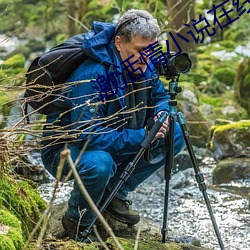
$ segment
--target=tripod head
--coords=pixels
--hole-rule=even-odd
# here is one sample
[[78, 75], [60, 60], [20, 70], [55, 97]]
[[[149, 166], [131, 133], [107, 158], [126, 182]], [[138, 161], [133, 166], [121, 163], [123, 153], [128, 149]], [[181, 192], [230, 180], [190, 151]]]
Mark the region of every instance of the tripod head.
[[170, 98], [171, 100], [175, 99], [175, 96], [182, 91], [182, 88], [178, 86], [178, 84], [179, 78], [181, 73], [188, 73], [190, 70], [192, 66], [192, 62], [188, 54], [186, 53], [181, 53], [176, 55], [176, 53], [175, 52], [172, 52], [168, 53], [164, 53], [168, 60], [167, 63], [163, 64], [158, 64], [157, 67], [157, 73], [161, 76], [165, 76], [166, 80], [170, 80], [169, 85], [169, 90]]
[[176, 99], [175, 98], [178, 93], [181, 93], [182, 89], [179, 85], [178, 87], [179, 76], [175, 77], [177, 78], [172, 78], [170, 82], [169, 83], [169, 87], [168, 91], [170, 95], [170, 100]]

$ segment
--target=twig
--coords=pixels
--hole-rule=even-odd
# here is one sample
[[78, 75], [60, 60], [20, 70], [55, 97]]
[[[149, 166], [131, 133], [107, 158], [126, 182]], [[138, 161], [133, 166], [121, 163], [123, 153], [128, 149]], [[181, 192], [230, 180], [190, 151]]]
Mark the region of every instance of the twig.
[[70, 15], [68, 15], [69, 18], [73, 20], [77, 23], [81, 25], [79, 26], [81, 26], [85, 29], [87, 30], [85, 31], [90, 31], [88, 30], [90, 29], [81, 22], [75, 18]]
[[137, 250], [138, 248], [139, 242], [139, 238], [141, 230], [141, 226], [142, 224], [141, 219], [139, 222], [138, 229], [135, 241], [134, 250]]
[[104, 248], [104, 249], [109, 250], [108, 246], [107, 246], [100, 236], [96, 227], [96, 225], [94, 225], [93, 228], [95, 234], [101, 244]]
[[70, 167], [73, 173], [74, 178], [77, 183], [80, 190], [84, 196], [90, 207], [95, 213], [107, 232], [113, 239], [115, 244], [119, 250], [124, 250], [122, 246], [120, 244], [118, 240], [114, 234], [111, 228], [106, 221], [96, 206], [85, 187], [76, 169], [73, 161], [71, 157], [71, 154], [69, 149], [64, 149], [61, 153], [61, 157], [67, 159]]

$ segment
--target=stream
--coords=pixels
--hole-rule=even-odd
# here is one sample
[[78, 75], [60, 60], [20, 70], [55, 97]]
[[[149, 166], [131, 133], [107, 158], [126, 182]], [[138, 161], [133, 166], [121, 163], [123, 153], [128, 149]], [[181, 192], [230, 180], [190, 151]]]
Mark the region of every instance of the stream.
[[[212, 158], [207, 157], [202, 160], [200, 168], [204, 176], [207, 187], [207, 192], [222, 239], [226, 250], [250, 250], [250, 202], [249, 198], [250, 188], [250, 180], [235, 181], [228, 184], [212, 185], [212, 171], [216, 164]], [[168, 208], [168, 224], [169, 232], [180, 238], [190, 237], [198, 239], [203, 247], [207, 247], [216, 250], [220, 249], [205, 203], [203, 196], [196, 183], [193, 168], [189, 168], [179, 171], [173, 174], [170, 183], [170, 188]], [[164, 210], [165, 181], [162, 177], [162, 171], [158, 171], [145, 182], [139, 186], [135, 192], [131, 193], [129, 197], [133, 202], [132, 208], [138, 210], [141, 216], [146, 218], [159, 227], [159, 233], [162, 226], [162, 221]], [[59, 203], [68, 199], [72, 186], [72, 182], [68, 182], [61, 187], [58, 192], [55, 203]], [[42, 197], [47, 201], [49, 201], [54, 182], [43, 184], [39, 187]]]
[[[205, 157], [200, 163], [200, 167], [205, 179], [207, 187], [207, 191], [221, 235], [226, 250], [250, 250], [250, 180], [244, 180], [234, 181], [228, 184], [212, 185], [212, 172], [216, 164], [213, 159], [209, 157]], [[220, 249], [202, 194], [199, 189], [195, 180], [193, 168], [189, 168], [176, 172], [172, 177], [170, 184], [170, 190], [168, 208], [168, 227], [170, 232], [174, 232], [175, 235], [195, 237], [201, 241], [202, 246], [216, 250]], [[159, 231], [162, 226], [162, 222], [164, 207], [164, 203], [165, 181], [162, 177], [162, 173], [157, 172], [145, 182], [139, 186], [136, 192], [131, 193], [129, 198], [133, 201], [132, 208], [138, 210], [141, 216], [146, 218], [159, 227]], [[68, 182], [58, 189], [55, 203], [59, 203], [68, 200], [72, 186], [72, 182]], [[50, 182], [39, 185], [39, 191], [41, 195], [47, 202], [50, 200], [52, 191], [54, 186], [54, 182], [52, 179]], [[0, 35], [0, 46], [5, 48], [8, 53], [14, 50], [17, 46], [18, 41], [14, 38], [8, 39], [3, 35]]]

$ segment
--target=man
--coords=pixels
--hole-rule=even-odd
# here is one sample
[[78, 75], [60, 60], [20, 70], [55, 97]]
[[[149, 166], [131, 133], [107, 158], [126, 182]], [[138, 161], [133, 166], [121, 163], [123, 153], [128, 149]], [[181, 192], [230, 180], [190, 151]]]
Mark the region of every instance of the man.
[[[145, 124], [151, 116], [156, 121], [162, 111], [168, 111], [168, 104], [169, 96], [166, 92], [147, 53], [144, 53], [144, 60], [139, 60], [140, 52], [155, 42], [160, 31], [157, 21], [152, 15], [145, 11], [139, 10], [130, 10], [123, 14], [116, 25], [107, 23], [94, 22], [92, 30], [87, 33], [83, 42], [87, 58], [73, 73], [68, 80], [68, 88], [61, 92], [62, 96], [54, 103], [55, 107], [47, 117], [47, 124], [44, 129], [44, 148], [42, 152], [42, 159], [47, 170], [55, 177], [61, 152], [66, 142], [71, 152], [72, 159], [77, 161], [77, 170], [85, 186], [96, 205], [100, 203], [116, 185], [123, 170], [132, 159], [140, 148], [140, 144], [146, 136]], [[122, 186], [106, 210], [110, 214], [118, 220], [131, 225], [138, 223], [140, 219], [139, 214], [130, 208], [131, 203], [127, 199], [128, 194], [157, 170], [164, 165], [165, 161], [164, 137], [168, 129], [168, 123], [166, 119], [156, 136], [154, 141], [151, 145], [150, 159], [146, 160], [142, 158], [129, 178]], [[71, 238], [81, 237], [81, 232], [92, 222], [94, 215], [75, 182], [68, 204], [68, 209], [62, 220], [65, 230]], [[175, 126], [175, 156], [184, 148], [184, 142], [178, 122]], [[66, 162], [63, 171], [63, 176], [67, 175], [70, 169]], [[75, 229], [80, 219], [80, 233]], [[109, 86], [100, 80], [109, 79]], [[85, 151], [78, 159], [78, 156], [86, 145]], [[82, 217], [81, 211], [85, 211]]]

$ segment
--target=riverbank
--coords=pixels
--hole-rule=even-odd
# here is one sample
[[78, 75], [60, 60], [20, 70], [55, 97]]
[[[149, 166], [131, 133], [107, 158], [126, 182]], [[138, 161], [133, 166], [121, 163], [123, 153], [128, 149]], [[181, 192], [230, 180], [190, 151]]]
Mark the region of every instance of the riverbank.
[[[250, 229], [249, 220], [250, 222], [250, 214], [248, 196], [250, 189], [250, 180], [242, 182], [240, 181], [235, 181], [228, 184], [218, 185], [212, 185], [212, 172], [215, 166], [215, 161], [211, 158], [203, 158], [201, 170], [203, 173], [208, 189], [207, 191], [223, 241], [227, 250], [245, 250], [249, 249], [250, 243], [249, 233]], [[171, 232], [183, 239], [184, 236], [189, 237], [195, 237], [201, 241], [202, 246], [216, 250], [220, 250], [203, 197], [197, 186], [194, 176], [194, 172], [192, 168], [188, 168], [173, 175], [170, 183], [171, 187], [169, 205], [169, 218], [168, 225]], [[134, 192], [129, 195], [133, 203], [133, 208], [138, 210], [141, 216], [151, 221], [158, 229], [159, 235], [162, 223], [165, 182], [162, 178], [159, 172], [150, 178]], [[59, 190], [55, 201], [57, 204], [68, 199], [72, 186], [72, 182], [64, 184]], [[41, 185], [39, 189], [42, 196], [48, 201], [50, 198], [50, 194], [54, 182]]]

